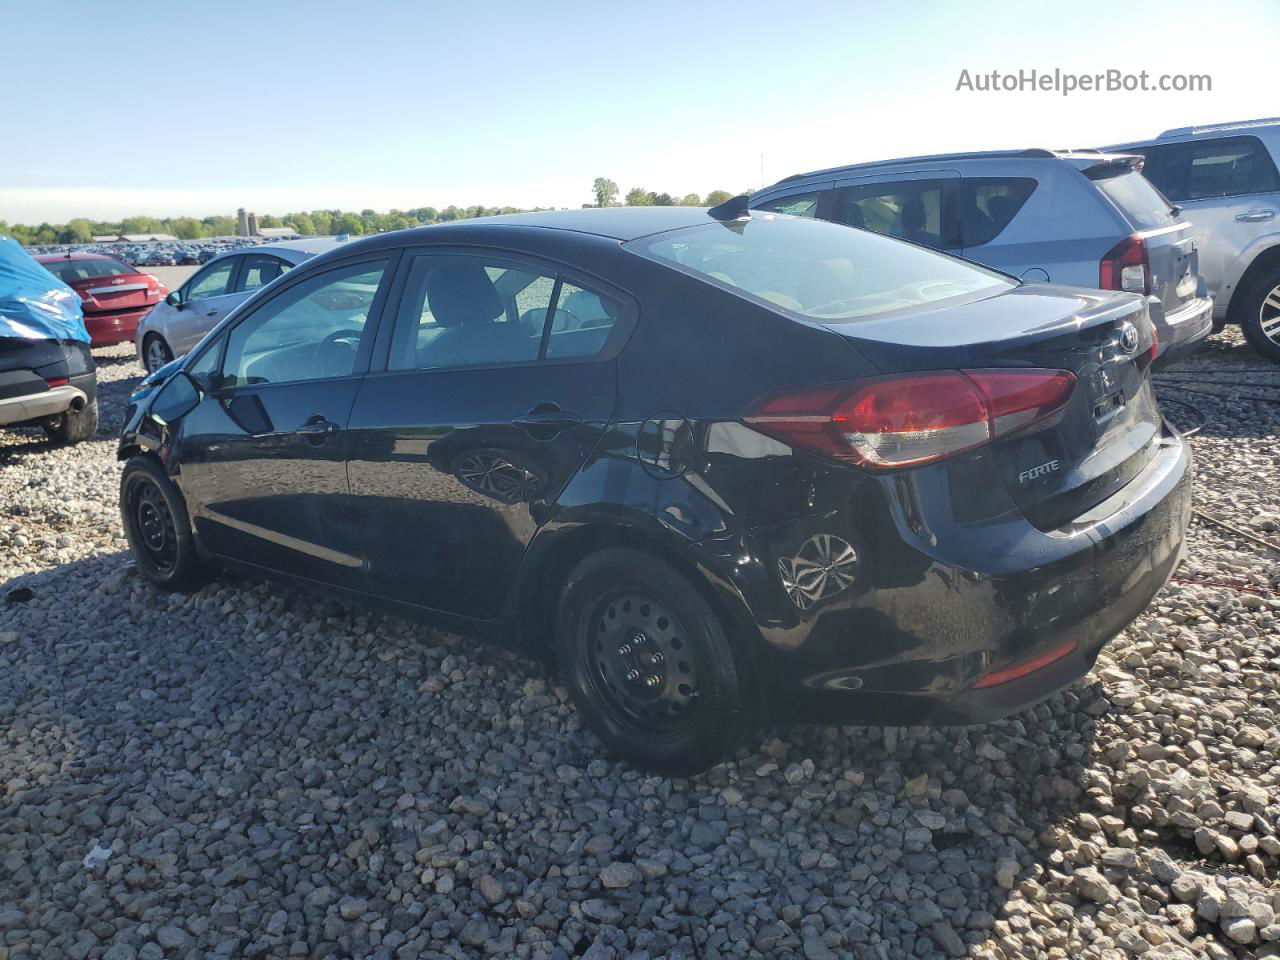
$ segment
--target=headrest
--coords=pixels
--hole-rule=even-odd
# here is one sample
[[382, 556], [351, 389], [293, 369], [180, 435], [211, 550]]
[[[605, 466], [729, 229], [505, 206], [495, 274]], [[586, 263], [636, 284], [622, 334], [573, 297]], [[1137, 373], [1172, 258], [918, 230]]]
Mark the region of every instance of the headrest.
[[429, 309], [435, 322], [443, 327], [453, 327], [468, 323], [490, 321], [503, 312], [501, 299], [483, 266], [477, 262], [461, 258], [451, 258], [444, 261], [431, 272], [427, 284], [427, 294]]

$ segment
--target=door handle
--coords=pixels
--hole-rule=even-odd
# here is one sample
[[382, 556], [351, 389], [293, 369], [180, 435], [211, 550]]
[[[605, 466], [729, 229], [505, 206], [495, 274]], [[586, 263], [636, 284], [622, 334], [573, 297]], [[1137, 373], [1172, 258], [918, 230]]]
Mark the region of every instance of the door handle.
[[533, 433], [548, 433], [552, 435], [566, 429], [579, 425], [582, 421], [581, 416], [563, 410], [554, 402], [544, 402], [535, 405], [527, 414], [513, 418], [510, 423]]
[[1272, 220], [1276, 214], [1275, 210], [1263, 208], [1259, 208], [1239, 214], [1234, 218], [1238, 222], [1263, 222]]
[[296, 435], [301, 435], [310, 442], [318, 444], [323, 442], [328, 437], [340, 431], [340, 426], [318, 415], [313, 417], [294, 431]]
[[207, 311], [206, 316], [216, 316], [218, 312], [217, 310], [211, 310]]

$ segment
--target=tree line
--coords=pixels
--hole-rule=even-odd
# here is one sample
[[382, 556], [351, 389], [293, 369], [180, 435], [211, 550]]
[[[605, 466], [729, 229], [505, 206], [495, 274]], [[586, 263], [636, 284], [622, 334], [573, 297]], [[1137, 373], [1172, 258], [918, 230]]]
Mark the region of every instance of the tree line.
[[[453, 206], [440, 209], [430, 206], [379, 213], [371, 209], [353, 212], [336, 209], [257, 216], [260, 227], [288, 227], [303, 235], [369, 234], [471, 218], [528, 211], [517, 207]], [[118, 221], [104, 221], [76, 218], [65, 224], [42, 223], [37, 226], [0, 222], [0, 235], [12, 236], [23, 244], [88, 243], [93, 236], [158, 233], [173, 235], [183, 240], [194, 240], [207, 237], [236, 235], [237, 223], [235, 216], [211, 216], [203, 218], [134, 216]]]
[[[715, 206], [732, 198], [733, 194], [723, 190], [713, 190], [704, 198], [695, 193], [690, 193], [681, 197], [665, 192], [655, 192], [639, 186], [630, 189], [625, 196], [625, 206]], [[596, 203], [583, 206], [605, 207], [622, 205], [618, 200], [620, 190], [616, 182], [607, 178], [600, 177], [594, 180], [592, 188]]]
[[[493, 215], [530, 212], [525, 209], [513, 207], [451, 206], [440, 209], [430, 206], [379, 213], [369, 208], [358, 213], [336, 209], [257, 216], [260, 227], [288, 227], [303, 235], [363, 235]], [[182, 240], [236, 235], [237, 223], [235, 216], [211, 216], [202, 218], [133, 216], [116, 222], [77, 217], [64, 224], [42, 223], [38, 225], [10, 224], [0, 219], [0, 235], [12, 236], [24, 245], [89, 243], [93, 236], [161, 233], [175, 236]], [[691, 193], [681, 196], [634, 187], [625, 194], [625, 206], [715, 206], [733, 196], [725, 190], [713, 190], [704, 197]], [[608, 178], [596, 178], [592, 188], [596, 203], [582, 204], [587, 207], [620, 206], [618, 185]], [[554, 208], [536, 207], [535, 211]]]

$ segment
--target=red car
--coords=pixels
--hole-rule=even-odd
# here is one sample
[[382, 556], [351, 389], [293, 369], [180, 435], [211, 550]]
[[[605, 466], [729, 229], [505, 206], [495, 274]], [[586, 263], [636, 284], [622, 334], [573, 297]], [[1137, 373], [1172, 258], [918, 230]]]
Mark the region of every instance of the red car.
[[139, 319], [168, 294], [168, 289], [153, 276], [110, 256], [92, 253], [41, 254], [34, 258], [81, 296], [85, 323], [93, 346], [105, 346], [133, 340]]

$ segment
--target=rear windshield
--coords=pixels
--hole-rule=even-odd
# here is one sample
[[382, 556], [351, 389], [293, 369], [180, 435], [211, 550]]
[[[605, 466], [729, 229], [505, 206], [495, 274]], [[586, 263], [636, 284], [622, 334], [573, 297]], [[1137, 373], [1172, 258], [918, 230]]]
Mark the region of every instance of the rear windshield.
[[1139, 230], [1147, 230], [1168, 226], [1176, 222], [1170, 203], [1140, 172], [1130, 172], [1096, 181], [1099, 188], [1120, 210], [1133, 227]]
[[65, 283], [92, 278], [124, 276], [137, 273], [136, 269], [121, 262], [109, 259], [81, 259], [79, 260], [64, 260], [45, 263], [44, 266]]
[[696, 226], [629, 242], [627, 248], [679, 267], [722, 286], [799, 315], [821, 321], [843, 321], [866, 318], [961, 296], [970, 297], [1012, 288], [1017, 283], [1002, 275], [915, 245], [862, 230], [809, 219], [755, 213], [750, 219]]

